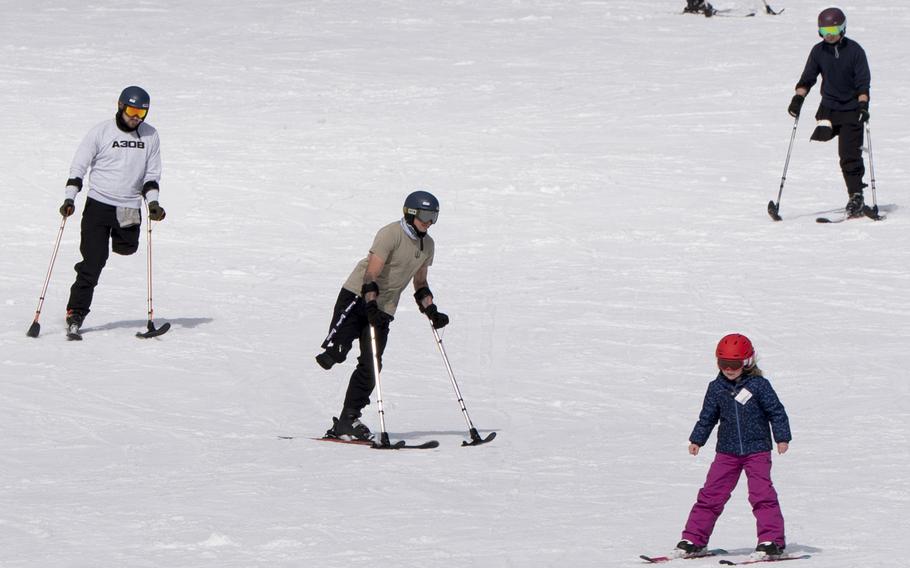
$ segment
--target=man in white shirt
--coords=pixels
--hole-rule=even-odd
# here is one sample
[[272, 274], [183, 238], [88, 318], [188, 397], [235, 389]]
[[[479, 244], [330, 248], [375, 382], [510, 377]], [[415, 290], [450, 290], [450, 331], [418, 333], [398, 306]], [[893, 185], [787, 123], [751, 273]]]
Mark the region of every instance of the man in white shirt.
[[165, 218], [165, 212], [158, 202], [161, 165], [158, 131], [145, 121], [150, 105], [149, 93], [137, 86], [130, 86], [123, 90], [119, 98], [117, 111], [113, 120], [106, 120], [91, 129], [79, 146], [72, 162], [60, 213], [67, 218], [75, 212], [74, 198], [83, 188], [83, 180], [90, 171], [87, 196], [82, 218], [80, 251], [84, 259], [75, 265], [77, 276], [71, 288], [66, 317], [68, 333], [77, 334], [85, 317], [89, 313], [94, 291], [109, 255], [109, 246], [116, 254], [129, 255], [137, 252], [140, 233], [142, 199], [147, 200], [150, 220], [160, 221]]

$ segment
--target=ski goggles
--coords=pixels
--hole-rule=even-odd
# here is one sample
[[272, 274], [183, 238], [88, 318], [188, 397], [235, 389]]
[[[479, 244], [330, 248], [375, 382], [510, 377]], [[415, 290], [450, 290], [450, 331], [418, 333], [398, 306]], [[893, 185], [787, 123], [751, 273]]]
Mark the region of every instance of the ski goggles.
[[414, 209], [408, 209], [407, 213], [415, 216], [415, 218], [426, 224], [435, 224], [438, 218], [439, 212], [430, 210]]
[[823, 37], [828, 36], [832, 36], [839, 35], [843, 33], [845, 29], [845, 25], [841, 24], [843, 25], [832, 26], [818, 27], [819, 35]]
[[149, 109], [138, 108], [129, 106], [125, 106], [124, 109], [125, 114], [130, 117], [136, 117], [144, 119], [147, 115]]
[[740, 359], [722, 359], [718, 358], [718, 367], [723, 370], [729, 370], [734, 371], [743, 368], [745, 362]]

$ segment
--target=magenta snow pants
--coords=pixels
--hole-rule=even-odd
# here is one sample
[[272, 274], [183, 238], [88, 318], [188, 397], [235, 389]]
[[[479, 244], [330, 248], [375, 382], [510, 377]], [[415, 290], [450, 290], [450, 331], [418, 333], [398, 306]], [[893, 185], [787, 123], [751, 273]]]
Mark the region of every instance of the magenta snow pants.
[[782, 548], [785, 546], [784, 522], [777, 496], [770, 476], [771, 464], [771, 452], [760, 452], [743, 456], [721, 453], [717, 453], [714, 461], [710, 467], [706, 480], [689, 515], [682, 537], [699, 546], [706, 546], [716, 523], [739, 480], [741, 473], [745, 469], [748, 485], [748, 497], [756, 519], [758, 542], [772, 541]]

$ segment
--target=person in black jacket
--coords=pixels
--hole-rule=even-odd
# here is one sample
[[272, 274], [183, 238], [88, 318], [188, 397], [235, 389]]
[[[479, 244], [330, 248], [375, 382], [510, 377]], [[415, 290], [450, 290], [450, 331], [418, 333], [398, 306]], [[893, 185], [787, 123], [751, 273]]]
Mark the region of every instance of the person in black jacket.
[[839, 139], [838, 149], [841, 169], [847, 188], [849, 199], [846, 208], [849, 217], [863, 215], [864, 206], [863, 189], [867, 186], [863, 181], [865, 170], [862, 155], [864, 125], [869, 119], [869, 96], [871, 76], [866, 54], [857, 42], [845, 37], [846, 17], [843, 11], [834, 7], [823, 10], [818, 17], [819, 35], [824, 39], [812, 48], [803, 72], [795, 88], [795, 93], [788, 108], [789, 115], [798, 117], [805, 98], [820, 73], [822, 77], [821, 95], [822, 99], [816, 115], [818, 123], [811, 140], [828, 141], [835, 137]]

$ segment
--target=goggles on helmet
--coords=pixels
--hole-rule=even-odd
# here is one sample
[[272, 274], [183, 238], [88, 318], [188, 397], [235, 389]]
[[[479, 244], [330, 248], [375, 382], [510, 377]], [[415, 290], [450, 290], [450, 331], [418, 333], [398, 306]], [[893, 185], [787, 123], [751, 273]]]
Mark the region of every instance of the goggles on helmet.
[[828, 36], [832, 36], [841, 35], [845, 29], [845, 25], [841, 24], [842, 25], [831, 26], [819, 27], [819, 35], [823, 37]]
[[407, 213], [415, 216], [415, 218], [426, 224], [435, 224], [438, 218], [439, 211], [437, 211], [418, 209], [411, 209], [407, 209]]
[[745, 361], [738, 359], [724, 359], [720, 358], [722, 359], [718, 359], [718, 367], [723, 370], [730, 370], [734, 371], [743, 368]]
[[124, 109], [125, 114], [130, 117], [136, 117], [144, 119], [147, 115], [149, 109], [145, 109], [128, 106], [125, 106]]

